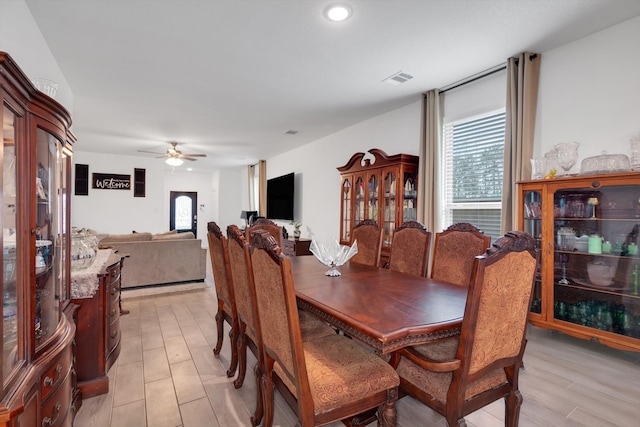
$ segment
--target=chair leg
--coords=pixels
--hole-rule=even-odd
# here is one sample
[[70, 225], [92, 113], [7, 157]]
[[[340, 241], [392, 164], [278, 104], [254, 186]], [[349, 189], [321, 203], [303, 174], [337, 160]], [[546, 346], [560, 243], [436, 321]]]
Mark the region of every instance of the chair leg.
[[238, 356], [238, 375], [234, 382], [234, 387], [237, 389], [242, 387], [245, 378], [246, 372], [246, 363], [247, 345], [245, 333], [246, 329], [246, 324], [240, 321], [236, 347]]
[[254, 416], [251, 417], [251, 423], [253, 427], [257, 426], [261, 423], [264, 413], [264, 403], [263, 401], [264, 397], [262, 379], [262, 372], [260, 366], [260, 362], [257, 362], [254, 370], [256, 379], [257, 387], [257, 392], [256, 407], [255, 411]]
[[222, 347], [223, 341], [223, 324], [224, 318], [222, 309], [223, 303], [221, 300], [218, 300], [218, 310], [215, 316], [216, 323], [217, 329], [217, 342], [213, 352], [217, 356], [220, 352]]
[[397, 411], [395, 405], [397, 401], [398, 397], [398, 391], [397, 387], [387, 391], [387, 397], [386, 402], [378, 407], [378, 427], [395, 427], [397, 424]]
[[272, 427], [274, 414], [274, 385], [272, 376], [273, 374], [273, 361], [270, 361], [265, 368], [267, 372], [263, 372], [261, 376], [262, 380], [262, 385], [264, 409], [263, 427]]
[[505, 427], [518, 427], [520, 409], [523, 399], [521, 394], [519, 390], [512, 390], [509, 395], [505, 397]]
[[229, 368], [227, 371], [227, 377], [231, 378], [234, 376], [238, 365], [238, 353], [237, 349], [238, 331], [238, 324], [232, 324], [230, 329], [229, 335], [231, 346], [231, 359]]

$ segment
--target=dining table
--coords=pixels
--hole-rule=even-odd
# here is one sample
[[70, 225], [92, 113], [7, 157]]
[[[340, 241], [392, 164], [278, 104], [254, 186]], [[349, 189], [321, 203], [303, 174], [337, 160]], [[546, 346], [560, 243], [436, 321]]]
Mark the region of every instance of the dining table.
[[348, 262], [338, 268], [341, 276], [331, 277], [324, 274], [329, 268], [313, 256], [290, 257], [292, 274], [299, 308], [311, 312], [346, 335], [358, 340], [380, 354], [390, 354], [404, 347], [423, 344], [459, 335], [467, 297], [467, 287], [452, 284], [424, 277], [415, 276], [383, 268]]

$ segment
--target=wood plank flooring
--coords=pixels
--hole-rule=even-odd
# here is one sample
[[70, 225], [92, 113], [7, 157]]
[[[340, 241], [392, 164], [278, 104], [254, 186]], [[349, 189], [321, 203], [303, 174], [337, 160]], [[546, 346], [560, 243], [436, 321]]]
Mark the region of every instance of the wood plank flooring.
[[[123, 296], [123, 307], [131, 313], [121, 317], [122, 331], [122, 347], [119, 359], [109, 372], [110, 389], [108, 394], [84, 400], [74, 423], [75, 427], [220, 427], [249, 426], [256, 396], [255, 382], [249, 371], [243, 388], [236, 390], [226, 374], [230, 355], [227, 333], [221, 355], [215, 358], [212, 352], [216, 337], [215, 314], [215, 291], [210, 286], [185, 292], [142, 296], [126, 291]], [[520, 388], [524, 397], [519, 426], [618, 426], [623, 427], [640, 425], [640, 353], [625, 352], [530, 326], [524, 361], [526, 368], [520, 375]], [[405, 397], [397, 403], [399, 427], [446, 426], [443, 418], [410, 397]], [[496, 427], [504, 425], [504, 403], [499, 401], [466, 417], [469, 427]], [[295, 416], [278, 394], [274, 426], [296, 426]], [[252, 368], [255, 360], [250, 353], [249, 363]], [[332, 427], [342, 426], [335, 422]]]

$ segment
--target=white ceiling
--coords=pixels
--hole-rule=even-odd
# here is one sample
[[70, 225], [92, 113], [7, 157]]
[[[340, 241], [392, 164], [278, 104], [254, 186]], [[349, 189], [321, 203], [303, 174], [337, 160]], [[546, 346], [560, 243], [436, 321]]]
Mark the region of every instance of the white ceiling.
[[[165, 151], [169, 141], [180, 141], [184, 152], [206, 153], [209, 157], [188, 164], [197, 168], [247, 165], [318, 139], [369, 118], [419, 100], [418, 93], [445, 86], [500, 64], [522, 51], [543, 52], [640, 14], [639, 0], [346, 0], [355, 13], [347, 22], [331, 23], [322, 16], [326, 6], [338, 0], [25, 0], [74, 94], [74, 131], [79, 139], [76, 150], [153, 157], [137, 150]], [[398, 87], [380, 81], [401, 70], [415, 77]], [[295, 135], [285, 135], [286, 130], [300, 131]]]

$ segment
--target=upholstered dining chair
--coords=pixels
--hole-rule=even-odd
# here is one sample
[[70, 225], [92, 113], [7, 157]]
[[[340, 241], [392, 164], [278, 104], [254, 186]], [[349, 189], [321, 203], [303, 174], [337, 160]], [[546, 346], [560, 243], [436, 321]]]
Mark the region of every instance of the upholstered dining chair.
[[435, 234], [434, 248], [431, 272], [431, 278], [444, 281], [455, 284], [467, 286], [470, 282], [474, 264], [475, 257], [484, 253], [490, 244], [491, 237], [483, 234], [478, 228], [468, 223], [457, 223], [452, 225], [442, 232]]
[[216, 316], [215, 317], [217, 329], [217, 342], [213, 351], [215, 355], [219, 354], [223, 344], [224, 320], [230, 325], [231, 329], [229, 334], [231, 342], [231, 359], [229, 368], [226, 376], [231, 377], [235, 374], [237, 366], [237, 352], [234, 344], [237, 339], [237, 316], [233, 285], [230, 270], [227, 246], [227, 240], [216, 223], [212, 221], [207, 223], [208, 231], [207, 235], [209, 251], [218, 304]]
[[263, 426], [271, 427], [273, 417], [273, 400], [274, 380], [279, 378], [282, 383], [279, 389], [298, 417], [298, 425], [305, 427], [320, 425], [349, 418], [366, 411], [377, 408], [380, 426], [395, 426], [398, 377], [394, 369], [382, 359], [347, 337], [335, 334], [303, 342], [291, 269], [290, 259], [284, 256], [271, 235], [263, 230], [252, 233], [252, 265], [254, 274], [258, 311], [266, 365], [263, 375], [265, 414]]
[[351, 262], [374, 266], [379, 266], [382, 241], [382, 228], [375, 220], [365, 219], [357, 224], [352, 231], [351, 244], [357, 241], [358, 252], [351, 258]]
[[534, 251], [535, 241], [529, 234], [513, 230], [496, 241], [486, 253], [476, 259], [473, 277], [469, 287], [460, 336], [429, 344], [407, 347], [394, 354], [391, 361], [401, 378], [401, 391], [410, 395], [444, 416], [449, 426], [467, 426], [463, 417], [500, 398], [505, 398], [505, 426], [512, 427], [518, 426], [519, 412], [523, 399], [518, 388], [518, 377], [526, 343], [525, 335], [537, 261]]
[[426, 227], [418, 221], [411, 220], [405, 222], [394, 231], [390, 251], [388, 266], [389, 269], [417, 276], [427, 277], [427, 275], [431, 238], [431, 232], [427, 231]]
[[282, 227], [278, 226], [275, 222], [266, 218], [259, 218], [252, 223], [251, 226], [247, 227], [245, 231], [245, 236], [248, 241], [252, 240], [251, 239], [250, 232], [256, 230], [266, 230], [277, 240], [278, 246], [282, 248], [283, 240]]
[[[261, 423], [263, 411], [262, 400], [262, 387], [260, 382], [261, 374], [264, 364], [262, 346], [262, 341], [257, 338], [261, 335], [260, 324], [258, 320], [254, 281], [249, 244], [242, 232], [236, 225], [230, 225], [227, 229], [228, 248], [231, 273], [233, 280], [238, 322], [238, 330], [236, 347], [238, 355], [238, 375], [234, 382], [234, 388], [241, 388], [245, 379], [247, 360], [247, 347], [251, 350], [258, 361], [254, 370], [257, 380], [257, 403], [256, 410], [251, 419], [253, 427]], [[317, 317], [305, 312], [299, 312], [303, 341], [317, 338], [328, 335], [335, 334], [335, 330]]]

